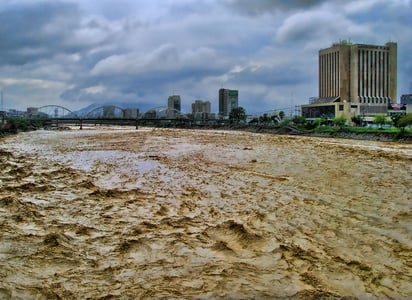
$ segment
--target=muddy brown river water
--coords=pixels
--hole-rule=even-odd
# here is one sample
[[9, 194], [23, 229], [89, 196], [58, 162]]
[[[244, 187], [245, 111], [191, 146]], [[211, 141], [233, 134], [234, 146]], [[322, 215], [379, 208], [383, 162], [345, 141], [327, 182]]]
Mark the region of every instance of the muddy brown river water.
[[345, 140], [221, 131], [201, 131], [162, 129], [91, 128], [83, 130], [28, 132], [0, 140], [0, 299], [412, 299], [412, 145], [366, 141]]

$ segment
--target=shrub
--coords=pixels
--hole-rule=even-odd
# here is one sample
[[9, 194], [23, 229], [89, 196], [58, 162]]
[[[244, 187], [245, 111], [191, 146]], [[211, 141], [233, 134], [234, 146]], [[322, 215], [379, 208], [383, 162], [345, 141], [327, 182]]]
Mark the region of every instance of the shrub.
[[387, 119], [386, 115], [382, 114], [376, 114], [374, 117], [374, 118], [373, 122], [378, 125], [379, 125], [379, 128], [382, 128], [383, 125], [388, 123], [388, 119]]
[[340, 128], [342, 128], [346, 123], [347, 122], [346, 118], [342, 117], [335, 117], [333, 120], [334, 125]]
[[294, 116], [292, 119], [292, 121], [295, 125], [300, 126], [304, 126], [306, 123], [307, 122], [305, 117], [301, 116]]
[[355, 125], [360, 127], [362, 125], [363, 119], [360, 115], [356, 115], [358, 116], [353, 116], [351, 119], [352, 121]]
[[410, 126], [412, 125], [412, 113], [409, 113], [399, 119], [398, 121], [398, 125], [399, 127], [404, 129], [405, 127]]

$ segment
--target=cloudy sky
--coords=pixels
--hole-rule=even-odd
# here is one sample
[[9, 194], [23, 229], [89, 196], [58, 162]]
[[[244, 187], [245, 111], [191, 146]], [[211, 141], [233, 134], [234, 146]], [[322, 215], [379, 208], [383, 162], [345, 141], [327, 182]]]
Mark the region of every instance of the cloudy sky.
[[398, 96], [410, 92], [412, 81], [412, 0], [339, 0], [333, 1], [309, 0], [86, 0], [46, 1], [28, 0], [0, 0], [0, 88], [3, 92], [4, 109], [15, 108], [24, 110], [28, 107], [55, 104], [76, 110], [93, 103], [108, 103], [138, 107], [142, 110], [167, 105], [167, 97], [172, 93], [182, 95], [182, 111], [190, 112], [192, 102], [197, 99], [212, 101], [212, 112], [218, 112], [218, 88], [239, 89], [239, 104], [250, 114], [276, 109], [286, 109], [307, 102], [309, 97], [318, 96], [318, 50], [341, 40], [349, 40], [354, 43], [366, 43], [382, 45], [389, 41], [398, 42]]

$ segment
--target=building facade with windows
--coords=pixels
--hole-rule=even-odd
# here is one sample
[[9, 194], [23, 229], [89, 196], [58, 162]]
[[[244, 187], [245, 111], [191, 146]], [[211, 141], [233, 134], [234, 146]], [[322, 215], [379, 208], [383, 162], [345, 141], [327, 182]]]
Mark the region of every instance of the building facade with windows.
[[181, 99], [180, 95], [172, 95], [168, 97], [168, 102], [167, 117], [170, 118], [176, 118], [179, 114], [180, 116], [181, 106]]
[[403, 94], [405, 95], [401, 95], [401, 104], [410, 105], [412, 105], [412, 94]]
[[238, 90], [234, 90], [226, 89], [221, 88], [220, 90], [219, 88], [219, 115], [223, 117], [228, 117], [232, 109], [238, 107]]
[[192, 105], [192, 114], [201, 113], [210, 113], [211, 111], [211, 105], [210, 101], [195, 100], [194, 104], [193, 102]]
[[197, 122], [204, 122], [212, 118], [211, 111], [211, 105], [210, 101], [195, 100], [195, 101], [192, 105], [192, 111], [193, 119]]
[[302, 106], [302, 115], [307, 118], [318, 118], [322, 116], [333, 117], [344, 117], [350, 120], [351, 116], [362, 115], [366, 120], [372, 120], [374, 115], [378, 113], [386, 113], [388, 105], [396, 103], [397, 79], [397, 44], [392, 42], [381, 45], [352, 44], [346, 41], [334, 44], [332, 47], [319, 50], [319, 97], [311, 100], [309, 104]]
[[181, 99], [180, 95], [172, 95], [168, 97], [168, 109], [173, 110], [175, 110], [179, 112], [181, 111]]
[[[401, 95], [400, 100], [401, 98], [401, 105], [404, 105], [406, 108], [406, 113], [412, 113], [412, 94], [403, 94], [405, 95]], [[412, 82], [411, 84], [411, 90], [412, 88]]]

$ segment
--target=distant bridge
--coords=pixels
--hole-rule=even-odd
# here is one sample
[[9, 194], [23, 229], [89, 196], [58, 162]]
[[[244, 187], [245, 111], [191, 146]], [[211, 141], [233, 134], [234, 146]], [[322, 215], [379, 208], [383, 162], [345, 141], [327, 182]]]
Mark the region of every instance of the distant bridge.
[[65, 107], [58, 105], [47, 105], [37, 108], [32, 108], [28, 109], [29, 116], [38, 116], [51, 118], [78, 117], [76, 113]]
[[192, 120], [178, 110], [165, 107], [157, 107], [150, 109], [144, 113], [140, 114], [138, 108], [133, 109], [129, 108], [124, 109], [118, 106], [109, 105], [97, 107], [82, 115], [80, 115], [73, 111], [65, 107], [58, 105], [46, 105], [38, 108], [33, 108], [28, 111], [29, 117], [33, 117], [48, 119], [57, 125], [62, 124], [72, 124], [79, 125], [81, 130], [84, 124], [88, 124], [101, 125], [105, 124], [118, 125], [135, 125], [137, 129], [139, 124], [151, 124], [158, 125], [164, 123], [169, 123], [174, 122], [180, 124], [189, 124]]

